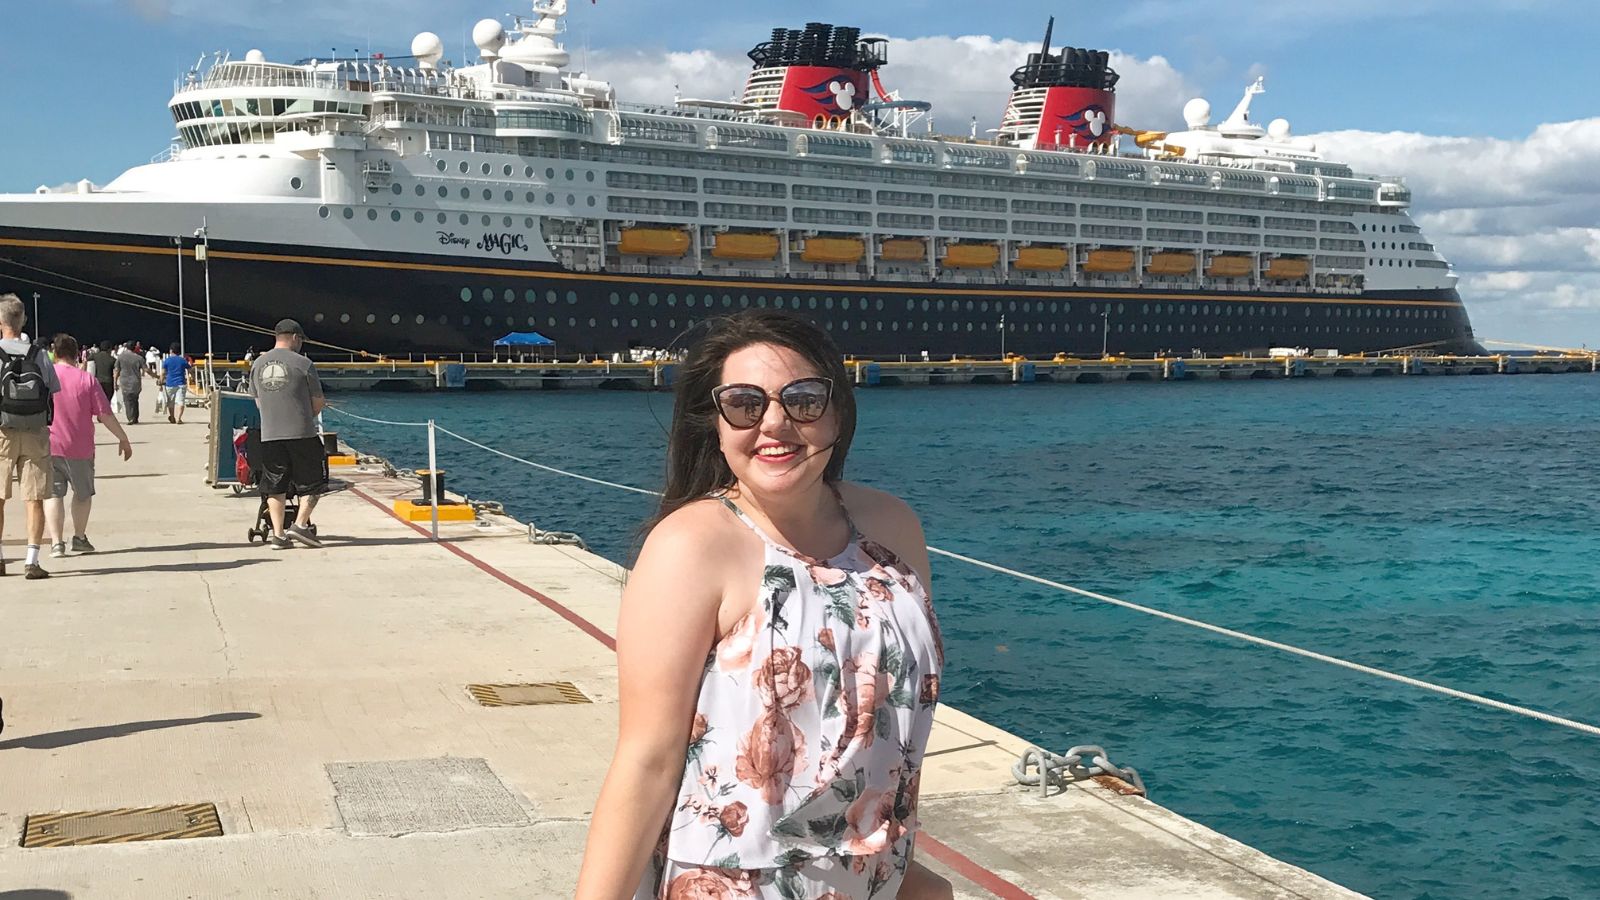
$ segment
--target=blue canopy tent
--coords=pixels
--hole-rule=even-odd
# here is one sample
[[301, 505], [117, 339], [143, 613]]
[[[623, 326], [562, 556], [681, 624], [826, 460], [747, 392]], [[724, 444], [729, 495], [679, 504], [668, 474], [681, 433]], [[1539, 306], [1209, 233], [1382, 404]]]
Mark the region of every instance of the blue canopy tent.
[[544, 348], [553, 348], [557, 345], [553, 340], [537, 332], [512, 332], [493, 342], [497, 354], [500, 347], [504, 346], [508, 348], [508, 354], [519, 353], [526, 356], [529, 348], [537, 348], [542, 359]]

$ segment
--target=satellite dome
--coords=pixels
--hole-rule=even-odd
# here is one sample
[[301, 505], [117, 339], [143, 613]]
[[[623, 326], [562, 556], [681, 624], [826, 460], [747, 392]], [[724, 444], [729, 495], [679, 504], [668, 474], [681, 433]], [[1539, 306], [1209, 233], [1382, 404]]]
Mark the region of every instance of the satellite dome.
[[1203, 98], [1195, 98], [1187, 102], [1183, 110], [1183, 116], [1188, 127], [1192, 129], [1200, 129], [1207, 126], [1211, 117], [1212, 109], [1208, 101]]
[[1276, 118], [1268, 125], [1268, 132], [1269, 136], [1276, 140], [1283, 140], [1289, 137], [1291, 132], [1290, 124], [1287, 119], [1281, 118]]
[[475, 24], [472, 31], [472, 39], [484, 58], [491, 58], [497, 56], [500, 49], [505, 45], [506, 37], [504, 26], [498, 21], [494, 19], [485, 18]]
[[258, 49], [252, 49], [247, 52], [245, 59], [248, 63], [260, 63], [265, 62], [265, 57], [263, 52]]
[[434, 68], [443, 55], [444, 50], [442, 42], [438, 35], [431, 32], [423, 32], [415, 36], [411, 44], [411, 53], [418, 61], [421, 68], [428, 69]]

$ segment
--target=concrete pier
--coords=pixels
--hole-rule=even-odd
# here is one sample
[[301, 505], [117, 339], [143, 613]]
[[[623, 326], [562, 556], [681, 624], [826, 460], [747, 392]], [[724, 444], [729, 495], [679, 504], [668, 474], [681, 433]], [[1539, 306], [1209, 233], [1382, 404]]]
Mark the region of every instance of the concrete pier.
[[[1408, 356], [1152, 358], [1111, 357], [1100, 359], [1058, 357], [1046, 360], [1008, 359], [968, 359], [913, 361], [846, 360], [846, 368], [857, 387], [1040, 383], [1083, 384], [1134, 382], [1416, 375], [1563, 374], [1600, 372], [1600, 353], [1526, 356]], [[673, 362], [546, 362], [410, 361], [384, 360], [380, 361], [318, 363], [325, 388], [331, 391], [413, 392], [590, 389], [615, 390], [670, 390], [674, 376]], [[218, 363], [218, 380], [226, 389], [241, 380], [246, 367], [237, 363]]]
[[[392, 499], [417, 496], [419, 483], [364, 469], [336, 470], [354, 486], [317, 509], [326, 548], [277, 551], [245, 542], [259, 502], [204, 485], [205, 425], [153, 423], [131, 428], [136, 456], [125, 464], [102, 446], [91, 538], [100, 552], [44, 562], [54, 577], [27, 583], [19, 575], [23, 509], [9, 502], [3, 545], [14, 574], [0, 581], [0, 688], [7, 728], [0, 736], [0, 897], [39, 900], [184, 898], [554, 898], [572, 895], [590, 810], [607, 766], [616, 728], [616, 672], [611, 640], [625, 571], [574, 547], [530, 545], [522, 525], [503, 517], [443, 526], [441, 544], [388, 512]], [[1009, 767], [1026, 743], [955, 709], [940, 709], [923, 780], [923, 860], [952, 879], [960, 897], [1117, 898], [1332, 898], [1358, 895], [1182, 818], [1152, 802], [1084, 781], [1044, 798], [1014, 783]], [[53, 847], [118, 830], [174, 834], [171, 839]], [[171, 806], [169, 810], [92, 819], [58, 815]], [[483, 705], [497, 699], [547, 699], [540, 705]], [[190, 836], [210, 829], [212, 805], [222, 836]]]

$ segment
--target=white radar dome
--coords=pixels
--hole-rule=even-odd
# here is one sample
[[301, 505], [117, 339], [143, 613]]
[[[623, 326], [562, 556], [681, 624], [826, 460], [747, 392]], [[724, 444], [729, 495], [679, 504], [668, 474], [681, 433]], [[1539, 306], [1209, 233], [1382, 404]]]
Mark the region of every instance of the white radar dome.
[[245, 59], [247, 63], [260, 63], [265, 62], [265, 57], [263, 52], [258, 49], [252, 49], [247, 52]]
[[428, 69], [434, 68], [442, 57], [444, 50], [442, 42], [437, 34], [430, 32], [422, 32], [415, 36], [411, 44], [411, 53], [417, 60], [421, 68]]
[[504, 27], [498, 20], [486, 18], [481, 20], [474, 25], [472, 32], [472, 39], [484, 58], [494, 58], [507, 41]]
[[1270, 137], [1280, 141], [1286, 139], [1290, 136], [1291, 132], [1290, 124], [1288, 120], [1283, 118], [1277, 118], [1270, 122], [1268, 128], [1268, 133]]
[[1210, 103], [1203, 98], [1194, 98], [1187, 102], [1183, 110], [1184, 119], [1189, 128], [1194, 129], [1204, 128], [1208, 125], [1212, 111]]

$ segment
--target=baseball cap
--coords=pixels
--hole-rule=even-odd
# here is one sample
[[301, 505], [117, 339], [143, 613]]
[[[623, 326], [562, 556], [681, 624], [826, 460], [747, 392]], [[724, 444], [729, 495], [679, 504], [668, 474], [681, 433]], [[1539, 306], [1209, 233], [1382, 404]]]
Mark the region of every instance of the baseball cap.
[[279, 321], [275, 327], [274, 333], [277, 335], [284, 335], [286, 334], [304, 336], [304, 331], [302, 327], [296, 320], [286, 318]]

